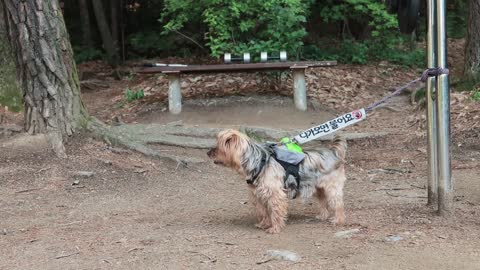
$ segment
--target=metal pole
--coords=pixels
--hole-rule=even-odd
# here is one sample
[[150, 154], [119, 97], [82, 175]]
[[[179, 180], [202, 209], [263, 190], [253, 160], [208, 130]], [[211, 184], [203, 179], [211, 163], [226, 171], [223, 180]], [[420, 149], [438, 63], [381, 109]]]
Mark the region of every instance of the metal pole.
[[[444, 216], [449, 214], [453, 209], [453, 187], [451, 179], [450, 141], [450, 99], [448, 75], [444, 74], [437, 77], [436, 86], [437, 84], [437, 147], [438, 169], [438, 210], [439, 214]], [[446, 0], [436, 0], [437, 36], [437, 63], [439, 68], [447, 68], [447, 49], [446, 26]]]
[[[428, 182], [427, 186], [428, 198], [427, 205], [435, 205], [438, 199], [438, 195], [437, 191], [438, 187], [438, 176], [437, 174], [438, 170], [437, 147], [437, 108], [435, 98], [436, 92], [435, 94], [436, 77], [429, 77], [427, 83], [427, 91], [426, 95], [427, 109], [427, 138], [428, 142], [427, 146], [428, 160]], [[437, 52], [436, 47], [436, 25], [435, 0], [427, 0], [427, 62], [428, 68], [433, 68], [437, 66], [437, 61], [436, 56]]]

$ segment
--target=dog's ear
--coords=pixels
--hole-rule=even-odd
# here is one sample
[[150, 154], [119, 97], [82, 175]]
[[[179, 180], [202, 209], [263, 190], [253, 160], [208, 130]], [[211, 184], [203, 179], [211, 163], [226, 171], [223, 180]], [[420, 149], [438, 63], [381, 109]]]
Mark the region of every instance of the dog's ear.
[[225, 146], [229, 148], [233, 147], [237, 144], [238, 140], [239, 139], [237, 134], [231, 134], [225, 141]]

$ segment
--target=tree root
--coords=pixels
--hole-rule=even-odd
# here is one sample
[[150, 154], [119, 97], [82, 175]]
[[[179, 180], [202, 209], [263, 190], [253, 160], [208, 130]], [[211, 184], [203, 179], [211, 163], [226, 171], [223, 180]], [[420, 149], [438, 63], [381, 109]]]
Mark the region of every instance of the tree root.
[[123, 133], [118, 132], [115, 128], [107, 125], [95, 118], [91, 118], [91, 121], [88, 122], [87, 130], [91, 131], [94, 135], [100, 139], [104, 140], [108, 143], [113, 145], [122, 146], [127, 148], [141, 153], [147, 156], [153, 157], [161, 160], [170, 161], [176, 162], [177, 164], [187, 166], [191, 164], [196, 164], [204, 162], [204, 160], [195, 158], [188, 157], [184, 157], [171, 154], [167, 154], [163, 152], [157, 151], [146, 146], [142, 141], [135, 138], [135, 134]]

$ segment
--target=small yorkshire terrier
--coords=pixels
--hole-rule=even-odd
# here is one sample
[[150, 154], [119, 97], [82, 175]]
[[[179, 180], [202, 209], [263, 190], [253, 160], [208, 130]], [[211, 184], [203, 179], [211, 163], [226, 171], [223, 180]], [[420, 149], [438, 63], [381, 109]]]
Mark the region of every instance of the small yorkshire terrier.
[[220, 132], [217, 136], [217, 144], [215, 148], [209, 150], [207, 154], [216, 163], [234, 169], [246, 178], [251, 195], [251, 201], [256, 210], [258, 222], [256, 226], [264, 230], [268, 233], [279, 233], [284, 226], [287, 215], [288, 200], [292, 197], [296, 197], [297, 193], [305, 200], [315, 194], [320, 203], [320, 212], [318, 218], [324, 220], [328, 219], [334, 224], [343, 225], [345, 220], [343, 197], [343, 188], [346, 180], [344, 162], [347, 146], [346, 139], [336, 136], [330, 148], [323, 148], [316, 151], [305, 151], [305, 158], [299, 165], [298, 173], [300, 177], [298, 188], [295, 181], [290, 181], [291, 176], [285, 181], [285, 170], [272, 155], [267, 145], [258, 143], [252, 140], [246, 135], [236, 130], [229, 129]]

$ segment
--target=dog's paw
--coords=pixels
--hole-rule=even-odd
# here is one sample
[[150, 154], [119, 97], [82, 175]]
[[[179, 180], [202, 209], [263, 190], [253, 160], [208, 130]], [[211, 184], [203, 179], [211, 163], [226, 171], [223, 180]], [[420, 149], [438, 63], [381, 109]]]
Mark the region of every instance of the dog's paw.
[[329, 218], [329, 222], [334, 225], [337, 226], [343, 226], [345, 223], [345, 216], [336, 216]]
[[269, 222], [265, 221], [261, 221], [263, 222], [256, 223], [255, 226], [256, 227], [260, 229], [266, 229], [271, 227], [271, 223], [270, 225]]
[[272, 226], [272, 227], [269, 228], [265, 230], [267, 233], [271, 234], [275, 234], [280, 233], [281, 229], [282, 228]]
[[319, 220], [324, 221], [328, 220], [329, 216], [329, 214], [327, 210], [323, 211], [320, 211], [320, 214], [316, 216], [314, 217]]
[[255, 226], [256, 228], [263, 229], [263, 230], [268, 228], [270, 227], [262, 223], [256, 223]]

